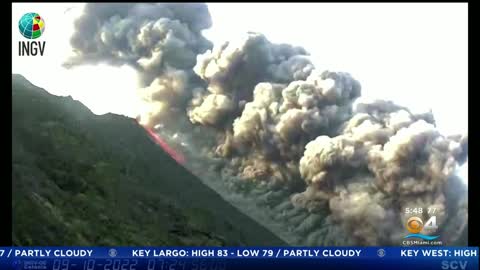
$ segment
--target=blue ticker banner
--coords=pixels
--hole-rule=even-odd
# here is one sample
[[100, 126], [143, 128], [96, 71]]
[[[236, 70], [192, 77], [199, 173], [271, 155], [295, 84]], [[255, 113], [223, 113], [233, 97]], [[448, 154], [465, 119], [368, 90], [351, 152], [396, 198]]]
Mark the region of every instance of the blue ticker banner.
[[0, 269], [13, 269], [17, 270], [30, 269], [55, 270], [175, 270], [197, 270], [274, 269], [386, 269], [392, 270], [397, 269], [407, 270], [422, 269], [478, 269], [478, 247], [240, 247], [231, 248], [211, 247], [0, 247]]

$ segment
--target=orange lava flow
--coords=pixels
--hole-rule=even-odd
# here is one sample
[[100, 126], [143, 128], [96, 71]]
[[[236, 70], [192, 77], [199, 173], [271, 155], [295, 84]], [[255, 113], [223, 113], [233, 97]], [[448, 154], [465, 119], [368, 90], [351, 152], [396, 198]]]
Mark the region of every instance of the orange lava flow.
[[157, 134], [150, 128], [142, 125], [137, 121], [137, 123], [143, 127], [147, 132], [151, 139], [158, 145], [174, 159], [179, 163], [183, 165], [185, 164], [185, 158], [182, 154], [177, 152], [172, 148]]

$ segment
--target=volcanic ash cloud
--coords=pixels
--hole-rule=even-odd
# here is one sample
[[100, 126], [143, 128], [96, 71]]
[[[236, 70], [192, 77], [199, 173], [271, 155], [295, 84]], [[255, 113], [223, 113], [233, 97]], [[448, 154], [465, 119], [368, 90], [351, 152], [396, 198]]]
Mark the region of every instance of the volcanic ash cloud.
[[152, 127], [160, 121], [169, 119], [185, 106], [183, 103], [190, 98], [192, 85], [194, 81], [192, 69], [196, 62], [197, 55], [207, 50], [213, 45], [201, 35], [201, 30], [211, 27], [211, 19], [206, 4], [154, 3], [87, 3], [81, 17], [75, 21], [75, 32], [71, 39], [71, 43], [76, 55], [66, 61], [65, 65], [69, 67], [82, 64], [108, 63], [114, 65], [128, 65], [134, 67], [138, 72], [141, 97], [146, 103], [146, 110], [141, 116], [141, 122]]
[[[292, 201], [303, 207], [314, 208], [323, 201], [329, 205], [332, 218], [340, 223], [363, 244], [394, 243], [405, 230], [400, 226], [406, 219], [403, 214], [405, 207], [435, 208], [438, 218], [436, 223], [440, 226], [448, 218], [446, 189], [449, 181], [455, 181], [454, 174], [457, 165], [463, 163], [466, 153], [465, 140], [458, 136], [454, 140], [445, 137], [438, 133], [433, 124], [433, 116], [428, 114], [418, 115], [412, 114], [406, 109], [389, 102], [377, 101], [376, 103], [359, 105], [358, 112], [346, 124], [340, 135], [334, 137], [320, 136], [307, 144], [304, 154], [300, 161], [300, 171], [308, 186], [306, 192], [294, 196]], [[462, 228], [465, 226], [466, 216], [463, 216]]]
[[[385, 244], [398, 245], [405, 234], [405, 207], [435, 208], [439, 228], [446, 244], [453, 243], [466, 226], [467, 218], [466, 189], [458, 180], [454, 170], [467, 159], [468, 137], [459, 135], [445, 136], [438, 132], [431, 112], [415, 114], [407, 108], [388, 101], [379, 100], [352, 106], [362, 91], [360, 83], [348, 73], [317, 69], [309, 59], [308, 53], [302, 47], [272, 43], [262, 34], [249, 32], [229, 41], [214, 46], [202, 36], [201, 31], [211, 26], [211, 20], [206, 4], [144, 4], [87, 4], [84, 13], [76, 22], [76, 31], [71, 40], [77, 55], [67, 61], [68, 66], [105, 62], [114, 65], [130, 65], [137, 70], [140, 83], [138, 93], [145, 103], [145, 110], [141, 112], [141, 122], [151, 127], [162, 124], [161, 134], [171, 134], [171, 143], [180, 140], [187, 148], [193, 169], [206, 183], [221, 182], [214, 187], [218, 192], [290, 243], [301, 245], [380, 245]], [[425, 211], [421, 218], [429, 218]]]

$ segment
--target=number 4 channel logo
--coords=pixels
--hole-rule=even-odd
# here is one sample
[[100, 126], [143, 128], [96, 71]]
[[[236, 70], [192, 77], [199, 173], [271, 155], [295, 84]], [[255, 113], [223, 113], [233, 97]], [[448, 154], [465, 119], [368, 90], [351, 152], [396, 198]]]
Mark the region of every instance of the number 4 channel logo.
[[420, 232], [427, 231], [436, 231], [438, 228], [436, 221], [436, 216], [431, 216], [424, 224], [421, 218], [415, 216], [409, 218], [406, 223], [406, 228], [411, 233], [403, 238], [420, 238], [425, 240], [429, 240], [429, 241], [437, 239], [440, 236], [434, 236], [423, 234]]

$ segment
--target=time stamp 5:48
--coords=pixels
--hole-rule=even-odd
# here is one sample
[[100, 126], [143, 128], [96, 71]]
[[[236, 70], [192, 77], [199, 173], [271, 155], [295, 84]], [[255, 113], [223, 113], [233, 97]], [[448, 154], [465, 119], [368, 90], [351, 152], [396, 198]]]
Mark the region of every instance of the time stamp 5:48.
[[[414, 208], [405, 208], [405, 214], [422, 214], [424, 213], [424, 209], [421, 207], [416, 207]], [[428, 208], [427, 209], [427, 214], [436, 214], [437, 210], [436, 208], [430, 207]]]

